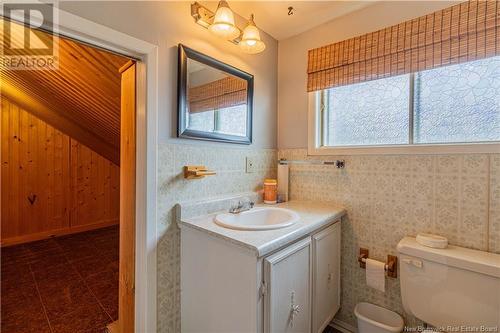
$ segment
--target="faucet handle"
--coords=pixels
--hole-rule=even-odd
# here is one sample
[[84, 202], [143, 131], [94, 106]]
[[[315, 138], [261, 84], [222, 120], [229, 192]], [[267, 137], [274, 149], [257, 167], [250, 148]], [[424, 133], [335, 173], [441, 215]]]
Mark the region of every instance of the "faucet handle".
[[241, 203], [241, 207], [239, 208], [253, 208], [255, 204], [250, 198], [242, 198]]
[[234, 200], [230, 202], [230, 207], [229, 211], [232, 212], [234, 212], [241, 208], [241, 201], [237, 200], [239, 201]]

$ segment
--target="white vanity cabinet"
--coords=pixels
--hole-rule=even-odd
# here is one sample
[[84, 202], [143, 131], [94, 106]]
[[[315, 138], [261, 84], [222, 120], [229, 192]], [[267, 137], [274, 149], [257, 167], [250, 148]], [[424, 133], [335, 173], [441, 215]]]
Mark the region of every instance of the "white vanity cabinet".
[[303, 333], [320, 332], [331, 320], [339, 308], [340, 296], [340, 217], [334, 222], [324, 223], [303, 236], [288, 243], [283, 243], [274, 250], [259, 256], [259, 252], [202, 230], [181, 224], [181, 332], [218, 333], [222, 332], [261, 333]]
[[328, 324], [329, 324], [340, 307], [340, 251], [341, 247], [340, 238], [341, 223], [336, 223], [312, 236], [312, 269], [313, 273], [312, 290], [312, 333], [321, 333]]
[[264, 296], [264, 333], [279, 332], [295, 333], [310, 332], [311, 322], [311, 272], [310, 268], [311, 246], [310, 236], [303, 240], [289, 246], [279, 252], [264, 259], [264, 286], [266, 289]]

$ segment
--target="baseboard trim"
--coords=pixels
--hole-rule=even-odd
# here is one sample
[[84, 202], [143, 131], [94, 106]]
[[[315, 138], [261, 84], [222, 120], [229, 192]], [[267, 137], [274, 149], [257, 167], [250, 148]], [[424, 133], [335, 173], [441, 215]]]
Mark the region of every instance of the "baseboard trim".
[[99, 222], [91, 224], [75, 226], [71, 227], [47, 231], [26, 235], [13, 237], [1, 240], [0, 247], [6, 247], [35, 241], [40, 240], [47, 239], [60, 236], [72, 234], [98, 229], [114, 225], [119, 224], [119, 219], [113, 219]]
[[340, 320], [334, 318], [330, 324], [330, 326], [344, 333], [357, 333], [357, 329], [353, 326], [347, 323]]

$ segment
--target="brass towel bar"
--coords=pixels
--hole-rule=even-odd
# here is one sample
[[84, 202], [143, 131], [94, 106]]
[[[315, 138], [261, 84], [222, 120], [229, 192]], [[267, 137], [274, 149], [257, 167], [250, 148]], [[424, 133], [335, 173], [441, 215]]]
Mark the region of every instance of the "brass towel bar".
[[206, 177], [204, 176], [209, 176], [216, 175], [215, 171], [208, 170], [205, 166], [185, 166], [184, 169], [184, 178], [187, 179], [198, 179]]

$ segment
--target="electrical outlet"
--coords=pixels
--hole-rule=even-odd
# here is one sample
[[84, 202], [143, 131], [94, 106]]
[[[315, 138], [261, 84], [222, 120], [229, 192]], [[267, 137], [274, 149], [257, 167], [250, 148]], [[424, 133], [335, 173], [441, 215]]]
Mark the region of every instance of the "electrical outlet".
[[246, 173], [251, 173], [255, 172], [255, 162], [253, 157], [246, 156]]

